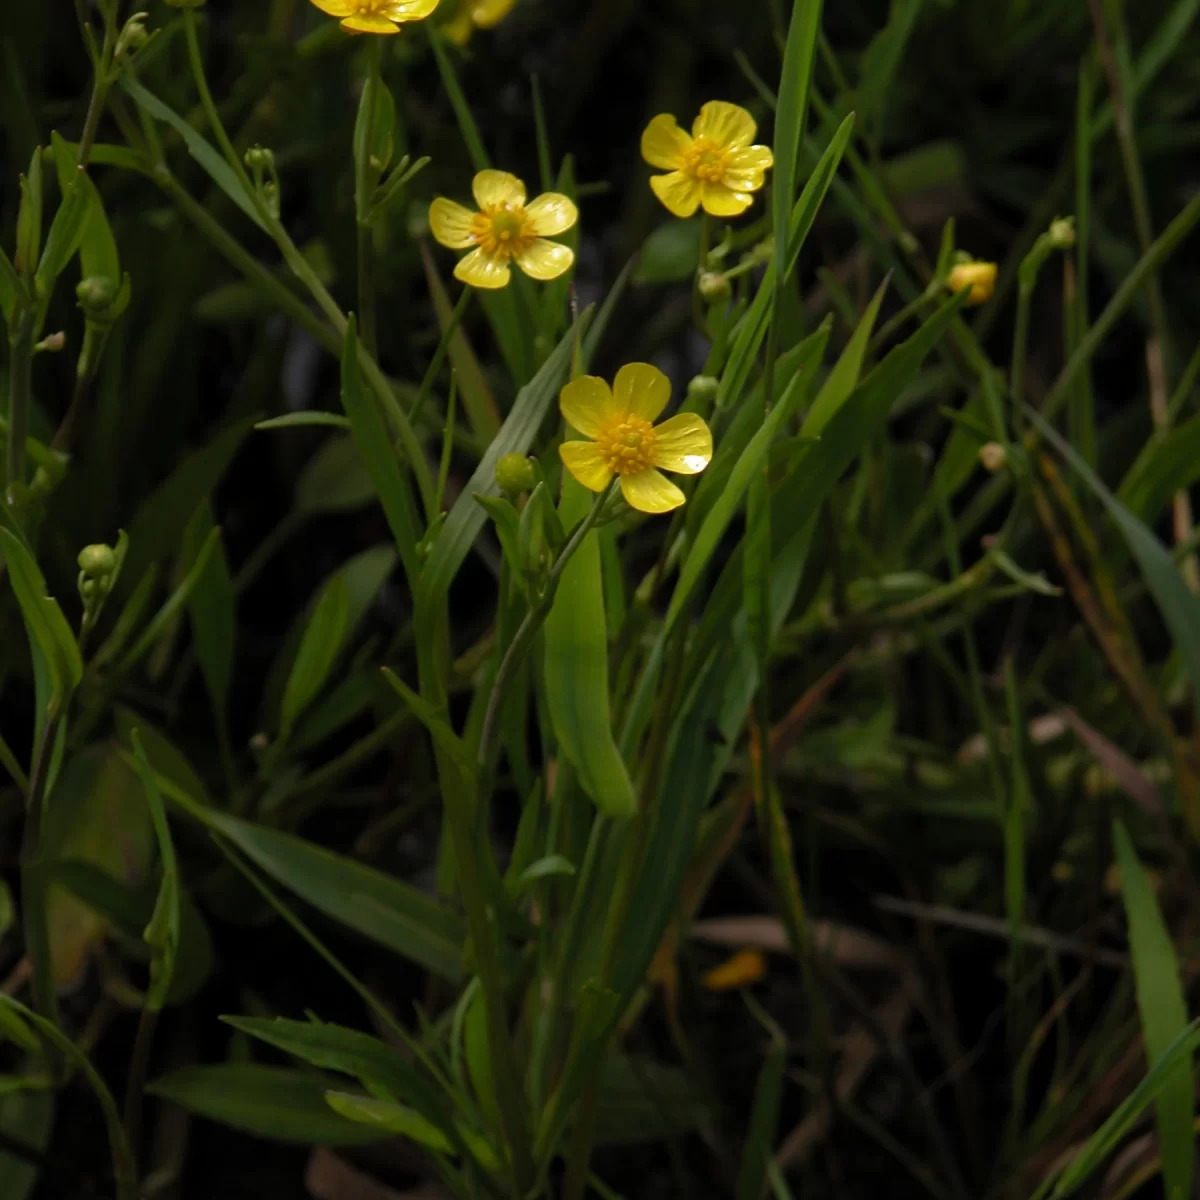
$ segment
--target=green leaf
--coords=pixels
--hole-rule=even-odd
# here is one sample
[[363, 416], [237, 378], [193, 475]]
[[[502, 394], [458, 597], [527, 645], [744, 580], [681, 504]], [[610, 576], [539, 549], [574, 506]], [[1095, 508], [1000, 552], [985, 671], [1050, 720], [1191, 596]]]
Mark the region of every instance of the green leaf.
[[521, 389], [507, 419], [452, 508], [427, 560], [416, 590], [416, 610], [419, 616], [436, 612], [486, 521], [486, 516], [475, 497], [500, 495], [495, 479], [495, 465], [507, 453], [527, 453], [567, 377], [573, 348], [588, 327], [592, 309], [583, 312], [530, 383]]
[[221, 154], [191, 125], [151, 93], [134, 78], [129, 71], [120, 73], [119, 81], [122, 87], [147, 114], [171, 126], [183, 139], [190, 153], [210, 177], [259, 228], [266, 232], [266, 226], [257, 209], [256, 203]]
[[801, 429], [802, 436], [818, 437], [828, 422], [850, 395], [858, 384], [862, 366], [881, 303], [889, 282], [885, 280], [877, 290], [852, 336], [807, 413]]
[[285, 741], [297, 719], [321, 690], [340, 653], [348, 628], [348, 596], [345, 579], [336, 573], [322, 589], [307, 624], [283, 694], [280, 719], [280, 735]]
[[122, 278], [118, 249], [99, 192], [86, 172], [78, 172], [78, 147], [66, 142], [55, 132], [50, 135], [61, 193], [65, 194], [73, 183], [87, 192], [89, 209], [79, 247], [82, 276], [106, 278], [117, 284]]
[[869, 122], [876, 138], [881, 140], [881, 128], [886, 109], [886, 100], [892, 87], [896, 72], [923, 6], [924, 0], [892, 0], [888, 22], [874, 37], [862, 55], [859, 84], [856, 94], [860, 101], [864, 121]]
[[1148, 524], [1156, 522], [1177, 492], [1187, 490], [1200, 479], [1200, 414], [1160, 436], [1149, 440], [1127, 473], [1116, 493], [1118, 499], [1137, 517]]
[[351, 426], [348, 418], [338, 414], [314, 410], [293, 413], [257, 422], [253, 428], [260, 431], [312, 426], [329, 426], [348, 430]]
[[[0, 1132], [43, 1154], [47, 1152], [53, 1130], [55, 1110], [54, 1094], [45, 1090], [6, 1089], [5, 1085], [16, 1080], [12, 1077], [0, 1077]], [[22, 1157], [0, 1150], [0, 1179], [5, 1180], [6, 1200], [28, 1200], [38, 1182], [40, 1166]]]
[[775, 119], [774, 164], [772, 205], [772, 225], [776, 238], [774, 262], [776, 287], [781, 288], [787, 277], [791, 255], [790, 237], [781, 237], [781, 232], [789, 229], [796, 179], [797, 160], [808, 108], [813, 62], [821, 24], [821, 0], [794, 0], [785, 51]]
[[376, 491], [353, 436], [335, 435], [327, 439], [300, 471], [295, 488], [293, 505], [296, 512], [308, 515], [336, 512], [352, 512], [367, 506], [376, 498]]
[[643, 244], [631, 282], [637, 285], [678, 283], [692, 278], [696, 271], [700, 257], [702, 223], [698, 220], [672, 220], [661, 225], [652, 232]]
[[183, 1067], [148, 1084], [146, 1092], [179, 1105], [190, 1112], [259, 1137], [300, 1144], [359, 1145], [385, 1140], [389, 1133], [343, 1117], [324, 1101], [329, 1081], [305, 1071], [246, 1063], [231, 1063], [218, 1065]]
[[159, 776], [163, 793], [208, 827], [226, 838], [257, 866], [320, 911], [372, 941], [418, 963], [446, 980], [459, 983], [463, 976], [461, 961], [466, 935], [460, 918], [410, 885], [291, 834], [243, 821], [202, 805], [176, 785]]
[[151, 565], [159, 563], [173, 553], [180, 544], [185, 530], [201, 503], [212, 494], [257, 419], [251, 416], [226, 428], [202, 449], [188, 456], [167, 480], [144, 501], [129, 527], [129, 550], [116, 591], [125, 599], [142, 580]]
[[[1161, 1059], [1187, 1028], [1187, 1010], [1175, 951], [1148, 879], [1123, 824], [1118, 819], [1113, 826], [1113, 838], [1127, 918], [1137, 997], [1148, 1062], [1152, 1064]], [[1194, 1161], [1192, 1061], [1190, 1055], [1179, 1062], [1164, 1083], [1156, 1098], [1158, 1136], [1167, 1200], [1184, 1200], [1191, 1195]]]
[[737, 1200], [760, 1200], [763, 1192], [768, 1164], [772, 1160], [784, 1078], [788, 1060], [788, 1047], [786, 1042], [776, 1036], [773, 1040], [758, 1078], [748, 1133], [745, 1141], [737, 1188]]
[[396, 1103], [376, 1099], [363, 1095], [331, 1090], [325, 1092], [325, 1101], [332, 1110], [347, 1120], [377, 1131], [382, 1135], [401, 1136], [442, 1154], [453, 1154], [453, 1146], [436, 1126], [413, 1109]]
[[393, 672], [385, 667], [382, 671], [383, 676], [400, 697], [408, 710], [427, 730], [441, 749], [453, 758], [468, 780], [473, 780], [476, 770], [476, 760], [445, 718], [440, 715], [418, 694], [411, 689]]
[[[608, 625], [606, 620], [598, 530], [588, 533], [563, 571], [544, 629], [544, 675], [547, 706], [555, 735], [565, 755], [578, 773], [581, 786], [601, 811], [615, 818], [631, 817], [638, 803], [627, 768], [613, 737], [610, 708]], [[565, 480], [559, 513], [565, 528], [573, 527], [585, 518], [592, 505], [592, 495], [570, 476]]]
[[1122, 534], [1166, 623], [1188, 675], [1194, 695], [1200, 696], [1200, 599], [1190, 591], [1171, 555], [1149, 529], [1113, 495], [1097, 475], [1076, 452], [1037, 412], [1027, 408], [1027, 414], [1042, 435], [1056, 448], [1099, 499]]
[[35, 560], [18, 537], [6, 528], [0, 528], [0, 553], [8, 567], [8, 574], [22, 614], [30, 644], [37, 647], [48, 667], [52, 684], [51, 707], [61, 706], [82, 680], [83, 664], [76, 640], [57, 602], [47, 594], [45, 580]]
[[562, 855], [554, 854], [538, 859], [523, 870], [517, 878], [518, 887], [525, 887], [541, 879], [556, 877], [572, 877], [576, 875], [576, 867]]
[[[222, 540], [218, 538], [209, 552], [207, 561], [188, 597], [187, 604], [197, 661], [206, 684], [221, 737], [225, 737], [229, 693], [232, 682], [237, 631], [236, 603], [232, 579]], [[210, 505], [202, 504], [184, 534], [184, 561], [191, 567], [198, 563], [215, 528]]]
[[665, 623], [668, 630], [672, 627], [691, 595], [740, 505], [753, 477], [765, 463], [770, 446], [778, 431], [796, 409], [812, 381], [810, 375], [798, 372], [767, 418], [762, 423], [739, 458], [724, 489], [710, 509], [682, 565]]
[[162, 800], [153, 770], [142, 746], [137, 730], [132, 730], [131, 739], [159, 848], [161, 871], [160, 887], [152, 916], [143, 936], [152, 953], [150, 983], [146, 1000], [147, 1011], [159, 1012], [166, 1002], [171, 988], [180, 938], [181, 925], [179, 880], [174, 850]]
[[356, 322], [352, 315], [348, 321], [342, 361], [341, 384], [342, 404], [350, 420], [354, 439], [383, 508], [411, 587], [418, 575], [417, 543], [418, 520], [411, 491], [383, 417], [374, 399], [365, 392], [358, 366], [358, 346]]
[[77, 171], [77, 177], [66, 189], [49, 231], [37, 269], [35, 283], [38, 296], [43, 299], [49, 296], [57, 279], [77, 252], [84, 235], [86, 225], [92, 213], [90, 193], [86, 190], [86, 182], [79, 182], [82, 177]]
[[214, 807], [214, 801], [193, 765], [170, 739], [138, 713], [122, 704], [114, 707], [115, 724], [120, 741], [132, 751], [132, 732], [136, 729], [139, 733], [144, 749], [157, 775], [171, 782], [175, 788], [208, 807]]

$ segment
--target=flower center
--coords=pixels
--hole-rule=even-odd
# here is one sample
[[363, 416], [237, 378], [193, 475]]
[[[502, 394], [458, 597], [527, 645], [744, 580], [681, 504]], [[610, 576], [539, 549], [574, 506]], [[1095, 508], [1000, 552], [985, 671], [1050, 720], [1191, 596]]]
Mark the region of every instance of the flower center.
[[360, 15], [375, 15], [389, 6], [392, 0], [357, 0], [358, 10]]
[[477, 213], [472, 221], [471, 230], [472, 237], [485, 254], [503, 257], [513, 257], [521, 253], [532, 243], [536, 236], [528, 228], [528, 221], [524, 207], [511, 208], [506, 206]]
[[600, 432], [596, 439], [597, 447], [611, 469], [618, 475], [630, 475], [639, 473], [653, 466], [653, 452], [656, 436], [650, 422], [638, 416], [625, 415], [609, 422]]
[[702, 137], [696, 139], [684, 155], [683, 170], [694, 178], [703, 182], [720, 183], [724, 177], [728, 166], [729, 152], [710, 138]]

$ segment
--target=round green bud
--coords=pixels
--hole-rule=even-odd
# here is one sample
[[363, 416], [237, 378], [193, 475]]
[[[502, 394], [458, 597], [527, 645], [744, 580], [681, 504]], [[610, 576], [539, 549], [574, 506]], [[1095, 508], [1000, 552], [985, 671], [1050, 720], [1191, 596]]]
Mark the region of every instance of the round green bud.
[[1050, 225], [1049, 234], [1053, 246], [1057, 249], [1064, 250], [1074, 246], [1076, 239], [1073, 217], [1055, 219]]
[[531, 491], [536, 485], [536, 476], [533, 463], [528, 457], [518, 453], [509, 453], [500, 458], [495, 467], [495, 479], [501, 490], [507, 494], [514, 495]]
[[85, 278], [77, 285], [76, 294], [79, 308], [89, 317], [101, 317], [105, 315], [116, 299], [119, 291], [118, 283], [107, 276], [90, 276]]
[[272, 168], [274, 161], [273, 153], [269, 148], [258, 145], [250, 147], [244, 154], [244, 161], [247, 168], [252, 171], [266, 171]]
[[718, 394], [720, 385], [718, 379], [712, 376], [704, 375], [697, 375], [689, 383], [687, 389], [687, 397], [689, 401], [703, 400], [711, 402]]
[[992, 473], [1000, 471], [1007, 465], [1008, 457], [1006, 448], [998, 442], [989, 442], [979, 448], [978, 455], [981, 463], [985, 469]]
[[83, 573], [91, 578], [103, 578], [112, 574], [116, 566], [116, 557], [112, 548], [104, 544], [95, 544], [84, 547], [77, 556], [77, 563]]
[[135, 53], [145, 46], [149, 39], [149, 35], [143, 23], [148, 16], [146, 12], [137, 12], [130, 17], [119, 36], [114, 56], [117, 60]]
[[701, 273], [698, 285], [701, 296], [710, 303], [718, 303], [728, 298], [731, 293], [731, 285], [724, 274], [706, 271]]

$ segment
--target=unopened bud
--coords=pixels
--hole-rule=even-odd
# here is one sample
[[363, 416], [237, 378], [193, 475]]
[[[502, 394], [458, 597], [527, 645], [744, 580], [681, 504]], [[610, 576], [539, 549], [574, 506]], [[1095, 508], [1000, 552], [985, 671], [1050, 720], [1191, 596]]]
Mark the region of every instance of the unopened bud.
[[85, 547], [80, 551], [77, 557], [77, 563], [84, 575], [94, 579], [108, 577], [116, 568], [116, 558], [114, 550], [106, 544], [93, 544]]
[[987, 262], [967, 261], [956, 264], [948, 275], [946, 282], [947, 288], [954, 294], [966, 289], [970, 289], [966, 305], [974, 307], [984, 303], [993, 295], [997, 273], [997, 264]]
[[712, 401], [718, 393], [720, 384], [718, 379], [712, 376], [704, 375], [696, 375], [689, 383], [687, 387], [687, 400], [692, 401]]
[[144, 11], [133, 14], [126, 23], [118, 39], [114, 54], [114, 58], [118, 60], [136, 53], [145, 46], [149, 39], [149, 35], [143, 23], [149, 16]]
[[245, 153], [244, 160], [247, 169], [253, 172], [270, 171], [274, 165], [274, 158], [273, 153], [269, 148], [258, 145], [250, 147]]
[[78, 284], [76, 290], [78, 305], [88, 317], [99, 317], [105, 314], [117, 298], [118, 290], [117, 282], [105, 276], [89, 276]]
[[505, 494], [514, 495], [532, 491], [536, 484], [536, 476], [533, 464], [529, 458], [518, 453], [510, 453], [501, 457], [495, 467], [495, 477], [497, 484]]
[[1057, 249], [1064, 250], [1074, 246], [1076, 239], [1073, 217], [1054, 219], [1049, 228], [1049, 234], [1052, 245]]
[[35, 345], [35, 352], [46, 352], [55, 353], [60, 352], [66, 347], [66, 334], [62, 331], [58, 331], [47, 336]]
[[731, 292], [730, 283], [724, 274], [706, 271], [701, 273], [698, 285], [701, 296], [710, 303], [718, 303], [728, 298]]
[[1000, 471], [1007, 465], [1008, 455], [1006, 448], [1002, 444], [995, 442], [990, 442], [980, 447], [978, 454], [981, 463], [985, 469], [992, 473]]

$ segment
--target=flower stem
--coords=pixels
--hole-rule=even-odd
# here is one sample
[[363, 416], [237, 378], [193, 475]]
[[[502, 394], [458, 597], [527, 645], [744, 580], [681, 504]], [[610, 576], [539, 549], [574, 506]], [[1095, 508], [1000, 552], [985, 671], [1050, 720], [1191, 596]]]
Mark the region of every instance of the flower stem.
[[16, 328], [11, 341], [9, 422], [6, 467], [8, 486], [25, 482], [25, 458], [32, 398], [32, 361], [36, 315], [33, 308], [26, 308], [17, 320]]
[[465, 285], [442, 335], [434, 355], [424, 375], [417, 395], [409, 411], [408, 418], [410, 423], [415, 423], [432, 389], [433, 383], [446, 357], [451, 340], [458, 329], [475, 290]]
[[489, 698], [480, 738], [478, 761], [486, 773], [490, 768], [496, 724], [505, 691], [532, 644], [534, 638], [550, 612], [558, 585], [567, 565], [595, 524], [612, 490], [611, 486], [597, 495], [589, 512], [576, 528], [551, 569], [541, 598], [527, 613], [502, 660]]
[[247, 173], [242, 159], [238, 154], [229, 138], [212, 97], [207, 81], [198, 40], [195, 11], [190, 7], [184, 7], [183, 12], [185, 34], [190, 65], [205, 116], [220, 149], [250, 198], [261, 206], [257, 193]]
[[377, 355], [375, 301], [373, 263], [373, 231], [369, 216], [372, 187], [371, 172], [371, 151], [374, 144], [383, 40], [377, 37], [369, 39], [368, 56], [368, 71], [362, 101], [366, 114], [365, 132], [361, 143], [355, 147], [357, 260], [359, 333], [364, 346], [372, 356]]

